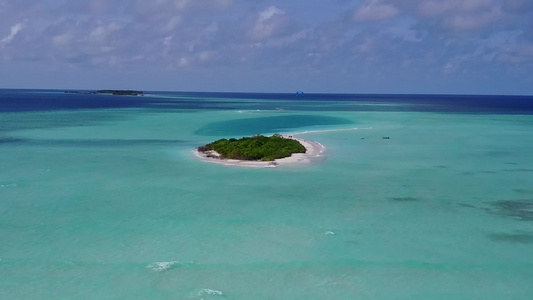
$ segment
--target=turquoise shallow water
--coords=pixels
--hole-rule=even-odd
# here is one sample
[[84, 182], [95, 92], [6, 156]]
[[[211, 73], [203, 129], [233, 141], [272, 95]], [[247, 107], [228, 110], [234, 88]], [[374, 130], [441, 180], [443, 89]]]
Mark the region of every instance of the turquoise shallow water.
[[[250, 110], [244, 109], [204, 109], [171, 111], [135, 108], [0, 113], [2, 125], [0, 151], [0, 299], [531, 299], [533, 288], [533, 115], [467, 114], [417, 112], [300, 111], [296, 109]], [[224, 166], [197, 161], [192, 154], [194, 147], [221, 137], [280, 129], [286, 132], [308, 132], [301, 137], [318, 141], [327, 147], [327, 159], [321, 163], [305, 167], [250, 169]]]

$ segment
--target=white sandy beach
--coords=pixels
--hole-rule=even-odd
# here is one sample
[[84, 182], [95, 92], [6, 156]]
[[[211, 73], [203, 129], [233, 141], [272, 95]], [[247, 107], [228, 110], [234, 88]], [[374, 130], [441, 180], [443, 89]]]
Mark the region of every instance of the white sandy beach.
[[324, 153], [326, 148], [321, 144], [315, 141], [307, 140], [295, 137], [294, 134], [283, 134], [283, 138], [291, 138], [298, 141], [306, 148], [306, 152], [293, 154], [289, 157], [284, 158], [273, 161], [249, 161], [245, 160], [223, 159], [208, 157], [209, 153], [213, 156], [218, 156], [219, 154], [213, 151], [203, 153], [195, 149], [194, 153], [196, 157], [203, 161], [225, 165], [232, 166], [259, 168], [285, 166], [303, 166], [308, 165], [322, 161], [325, 159]]

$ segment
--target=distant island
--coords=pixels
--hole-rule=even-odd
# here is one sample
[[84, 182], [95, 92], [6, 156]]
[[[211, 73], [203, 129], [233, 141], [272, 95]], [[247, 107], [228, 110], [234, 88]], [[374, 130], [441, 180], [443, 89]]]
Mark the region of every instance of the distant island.
[[244, 137], [240, 139], [230, 138], [232, 139], [221, 139], [206, 145], [197, 148], [198, 152], [203, 153], [207, 158], [230, 159], [254, 161], [273, 161], [277, 159], [288, 157], [295, 153], [305, 153], [307, 149], [297, 140], [289, 138], [285, 138], [278, 134], [269, 137], [261, 135], [255, 135], [252, 137]]
[[143, 91], [127, 90], [98, 90], [97, 93], [100, 94], [118, 95], [137, 96], [144, 96], [144, 92]]
[[85, 95], [93, 94], [97, 94], [97, 92], [95, 91], [76, 90], [66, 90], [68, 91], [64, 91], [64, 93], [71, 94], [87, 94]]
[[65, 91], [65, 93], [76, 94], [99, 94], [110, 95], [129, 96], [144, 96], [144, 92], [142, 91], [128, 90], [106, 90], [88, 91], [84, 91], [68, 90], [70, 91]]

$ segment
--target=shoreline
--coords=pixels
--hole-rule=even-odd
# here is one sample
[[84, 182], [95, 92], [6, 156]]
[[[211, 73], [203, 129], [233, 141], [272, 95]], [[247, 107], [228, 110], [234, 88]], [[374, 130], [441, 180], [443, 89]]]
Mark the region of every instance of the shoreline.
[[219, 164], [229, 166], [233, 166], [253, 168], [263, 168], [285, 166], [302, 166], [309, 165], [323, 161], [325, 158], [324, 154], [326, 147], [315, 141], [307, 140], [295, 137], [294, 134], [281, 134], [284, 138], [296, 140], [302, 144], [306, 149], [306, 153], [295, 153], [290, 156], [272, 161], [252, 161], [246, 160], [224, 159], [216, 158], [217, 153], [213, 151], [208, 151], [211, 153], [205, 153], [199, 152], [196, 148], [194, 151], [194, 155], [201, 161]]

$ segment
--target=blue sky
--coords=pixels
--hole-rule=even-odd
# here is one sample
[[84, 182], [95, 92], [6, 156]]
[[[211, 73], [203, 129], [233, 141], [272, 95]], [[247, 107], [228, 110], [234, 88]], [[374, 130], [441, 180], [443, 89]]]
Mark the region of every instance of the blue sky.
[[199, 0], [0, 0], [0, 88], [59, 88], [92, 89], [106, 88], [183, 91], [292, 92], [300, 89], [309, 92], [350, 93], [443, 93], [476, 94], [533, 94], [533, 0], [293, 0], [289, 1]]

